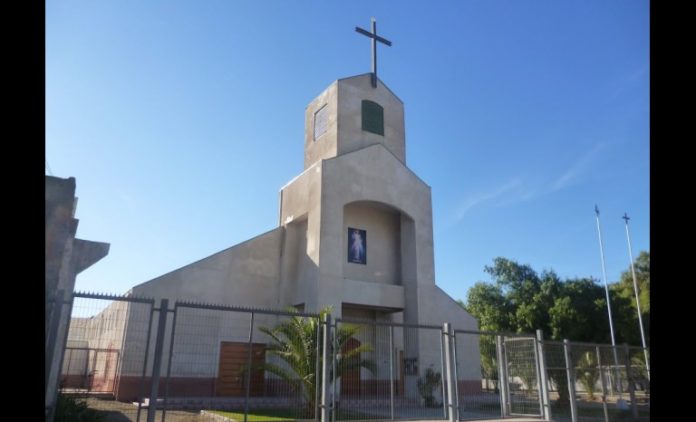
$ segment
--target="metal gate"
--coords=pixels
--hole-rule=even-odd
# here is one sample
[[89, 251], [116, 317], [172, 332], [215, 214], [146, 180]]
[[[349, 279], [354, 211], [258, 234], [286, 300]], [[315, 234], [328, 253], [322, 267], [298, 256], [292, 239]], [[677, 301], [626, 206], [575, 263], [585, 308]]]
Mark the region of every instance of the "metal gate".
[[505, 359], [507, 382], [507, 400], [510, 416], [542, 417], [542, 399], [540, 385], [539, 361], [535, 337], [514, 337], [504, 336], [502, 340]]
[[337, 319], [333, 327], [331, 362], [329, 377], [332, 417], [333, 421], [362, 420], [398, 420], [421, 419], [429, 420], [448, 419], [445, 393], [446, 372], [444, 362], [444, 345], [443, 326], [406, 324], [384, 321], [353, 319]]
[[[146, 372], [150, 347], [154, 306], [154, 299], [74, 292], [70, 306], [70, 321], [64, 342], [59, 390], [61, 394], [88, 400], [90, 407], [108, 407], [128, 418], [137, 421], [144, 420], [143, 402], [148, 392]], [[99, 402], [109, 403], [104, 405], [98, 405]]]
[[507, 333], [463, 330], [454, 330], [453, 343], [454, 355], [455, 391], [457, 416], [458, 420], [475, 420], [496, 419], [513, 416], [542, 417], [542, 399], [539, 380], [539, 362], [536, 345], [536, 340], [533, 336]]

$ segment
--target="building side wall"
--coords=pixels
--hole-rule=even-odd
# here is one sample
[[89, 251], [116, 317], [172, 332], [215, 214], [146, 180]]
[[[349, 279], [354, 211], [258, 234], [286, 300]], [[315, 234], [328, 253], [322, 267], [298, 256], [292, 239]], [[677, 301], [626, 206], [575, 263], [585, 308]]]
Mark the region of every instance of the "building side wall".
[[279, 227], [254, 238], [137, 286], [132, 289], [134, 295], [139, 296], [170, 299], [170, 303], [176, 300], [196, 301], [212, 303], [226, 302], [266, 308], [278, 306], [277, 288], [279, 277], [279, 257], [283, 228]]
[[[419, 317], [422, 324], [431, 324], [438, 325], [449, 321], [454, 329], [467, 330], [478, 330], [478, 322], [454, 300], [437, 286], [427, 286], [418, 289]], [[480, 355], [478, 337], [474, 336], [464, 336], [462, 341], [458, 339], [458, 347], [457, 352], [460, 365], [457, 372], [465, 379], [480, 380], [481, 376], [480, 369]], [[427, 343], [422, 342], [420, 346], [420, 355], [423, 363], [427, 365], [434, 364], [440, 361], [439, 350], [436, 354]]]

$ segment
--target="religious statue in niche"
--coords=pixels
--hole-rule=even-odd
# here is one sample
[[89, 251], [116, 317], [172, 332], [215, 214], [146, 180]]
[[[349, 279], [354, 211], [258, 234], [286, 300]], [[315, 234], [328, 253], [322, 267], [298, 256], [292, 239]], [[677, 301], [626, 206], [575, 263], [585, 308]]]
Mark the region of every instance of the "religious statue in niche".
[[366, 265], [366, 231], [352, 228], [348, 228], [348, 262]]

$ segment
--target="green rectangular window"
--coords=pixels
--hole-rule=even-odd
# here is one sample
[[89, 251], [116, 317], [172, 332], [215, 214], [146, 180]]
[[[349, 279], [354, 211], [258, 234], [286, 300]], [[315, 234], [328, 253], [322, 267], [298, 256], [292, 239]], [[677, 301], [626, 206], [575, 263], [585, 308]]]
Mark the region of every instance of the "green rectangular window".
[[362, 130], [370, 132], [384, 136], [384, 124], [383, 107], [376, 103], [368, 100], [362, 100]]

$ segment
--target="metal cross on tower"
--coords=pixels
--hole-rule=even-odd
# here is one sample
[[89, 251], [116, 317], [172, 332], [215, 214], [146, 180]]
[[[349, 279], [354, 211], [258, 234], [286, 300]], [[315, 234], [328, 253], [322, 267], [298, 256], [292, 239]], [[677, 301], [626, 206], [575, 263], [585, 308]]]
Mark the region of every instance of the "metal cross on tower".
[[376, 23], [374, 16], [371, 20], [371, 33], [359, 27], [354, 28], [358, 32], [370, 38], [371, 38], [372, 52], [372, 61], [371, 80], [373, 88], [376, 88], [377, 84], [377, 41], [385, 44], [388, 46], [392, 45], [391, 41], [388, 40], [377, 35]]

